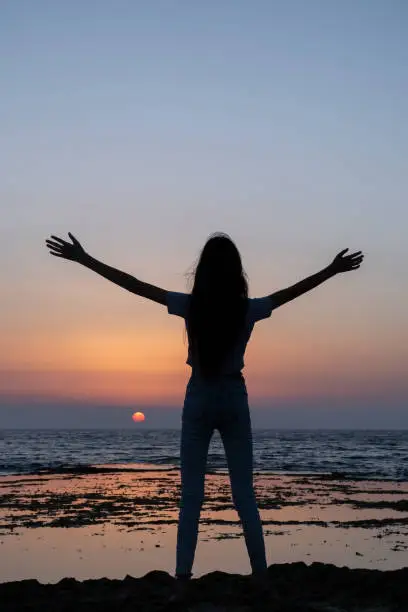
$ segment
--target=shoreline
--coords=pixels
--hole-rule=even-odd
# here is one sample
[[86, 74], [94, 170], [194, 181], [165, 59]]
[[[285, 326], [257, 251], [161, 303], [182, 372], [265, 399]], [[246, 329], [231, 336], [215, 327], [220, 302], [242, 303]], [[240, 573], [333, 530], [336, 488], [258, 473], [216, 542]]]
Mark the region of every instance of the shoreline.
[[[88, 609], [81, 598], [87, 596], [101, 602], [102, 592], [109, 598], [130, 589], [130, 597], [139, 597], [153, 585], [164, 595], [173, 583], [180, 488], [180, 469], [135, 464], [131, 466], [98, 466], [29, 475], [0, 477], [0, 595], [13, 592], [18, 586], [39, 601], [62, 597], [64, 590], [75, 600], [75, 612]], [[254, 484], [264, 530], [269, 570], [278, 582], [284, 575], [291, 587], [300, 580], [305, 589], [309, 581], [320, 582], [326, 574], [334, 581], [333, 598], [340, 578], [348, 581], [345, 588], [351, 591], [361, 571], [371, 576], [385, 575], [398, 586], [402, 575], [407, 585], [408, 517], [408, 482], [346, 479], [304, 474], [296, 476], [255, 473]], [[233, 584], [233, 592], [239, 590], [241, 581], [247, 581], [250, 570], [241, 524], [232, 502], [229, 478], [224, 474], [207, 473], [198, 544], [193, 570], [193, 581], [198, 591], [208, 582], [208, 592], [214, 595], [213, 602], [222, 601], [221, 585]], [[25, 609], [22, 598], [19, 606], [9, 610]], [[336, 612], [344, 610], [337, 601]], [[305, 593], [306, 602], [313, 595]], [[136, 578], [125, 578], [129, 573]]]
[[[132, 472], [166, 472], [173, 471], [177, 472], [180, 470], [179, 463], [168, 463], [132, 462], [122, 463], [63, 463], [53, 466], [38, 467], [25, 471], [0, 471], [0, 479], [14, 477], [27, 477], [66, 474], [94, 474]], [[340, 480], [360, 482], [408, 483], [408, 479], [395, 477], [371, 476], [335, 470], [330, 471], [300, 470], [282, 470], [254, 469], [253, 474], [256, 476], [299, 477], [317, 478], [323, 480]], [[206, 475], [228, 475], [228, 468], [211, 468], [207, 466]]]
[[[65, 466], [40, 470], [27, 474], [0, 476], [0, 534], [20, 528], [53, 527], [77, 527], [100, 524], [117, 518], [117, 524], [132, 527], [131, 517], [138, 516], [139, 522], [143, 521], [141, 515], [146, 508], [166, 519], [162, 524], [176, 525], [180, 491], [180, 472], [178, 467], [147, 464], [111, 464], [113, 465]], [[408, 482], [404, 481], [347, 477], [341, 474], [283, 474], [265, 471], [254, 473], [254, 484], [258, 505], [264, 525], [307, 525], [372, 528], [381, 526], [408, 525]], [[205, 497], [201, 519], [202, 524], [234, 525], [239, 523], [238, 516], [231, 518], [225, 516], [225, 512], [235, 512], [227, 473], [207, 470]], [[307, 516], [280, 519], [284, 508], [301, 509], [312, 505], [319, 509], [318, 517], [312, 513]], [[345, 506], [349, 510], [337, 519], [332, 510]], [[332, 512], [330, 517], [325, 509], [330, 507]], [[206, 517], [212, 511], [212, 518]]]

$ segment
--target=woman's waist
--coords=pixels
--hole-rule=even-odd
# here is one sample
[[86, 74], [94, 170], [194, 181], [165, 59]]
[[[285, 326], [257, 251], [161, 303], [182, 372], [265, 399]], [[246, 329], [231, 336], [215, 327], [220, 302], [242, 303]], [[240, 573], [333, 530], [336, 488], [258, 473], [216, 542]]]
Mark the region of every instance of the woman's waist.
[[222, 374], [218, 374], [210, 377], [205, 377], [198, 372], [193, 372], [188, 382], [187, 388], [187, 392], [210, 393], [212, 398], [214, 393], [217, 395], [220, 393], [223, 395], [239, 389], [246, 393], [246, 383], [242, 372], [234, 372]]
[[193, 369], [191, 373], [190, 380], [195, 380], [211, 384], [211, 383], [215, 383], [231, 381], [239, 381], [246, 382], [242, 371], [231, 372], [221, 373], [215, 375], [209, 376], [205, 376], [197, 370]]

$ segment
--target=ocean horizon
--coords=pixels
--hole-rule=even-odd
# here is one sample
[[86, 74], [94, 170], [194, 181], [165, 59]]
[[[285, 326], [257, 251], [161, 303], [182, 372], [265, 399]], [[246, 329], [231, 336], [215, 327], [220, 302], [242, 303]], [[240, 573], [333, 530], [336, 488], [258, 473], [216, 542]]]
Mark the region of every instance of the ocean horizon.
[[[347, 478], [383, 479], [401, 481], [408, 480], [408, 430], [339, 429], [259, 429], [253, 428], [253, 465], [256, 472], [291, 474], [299, 473], [340, 475]], [[45, 470], [101, 465], [145, 464], [178, 468], [180, 461], [180, 428], [145, 428], [143, 424], [127, 429], [82, 428], [0, 429], [0, 475], [34, 473]], [[207, 463], [207, 471], [222, 473], [228, 469], [220, 435], [216, 430], [210, 444]]]

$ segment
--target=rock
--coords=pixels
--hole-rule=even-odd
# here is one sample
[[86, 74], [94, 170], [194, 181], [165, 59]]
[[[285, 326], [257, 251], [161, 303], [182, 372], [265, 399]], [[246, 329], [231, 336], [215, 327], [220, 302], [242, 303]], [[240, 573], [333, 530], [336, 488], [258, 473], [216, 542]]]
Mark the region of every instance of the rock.
[[[408, 568], [392, 571], [341, 568], [321, 563], [314, 563], [308, 566], [303, 563], [273, 565], [268, 568], [270, 587], [259, 597], [259, 591], [254, 589], [249, 576], [235, 575], [216, 571], [192, 580], [189, 585], [188, 607], [173, 609], [194, 612], [389, 612], [407, 612], [408, 590]], [[43, 585], [34, 580], [0, 584], [1, 612], [43, 612], [48, 609], [60, 612], [144, 612], [164, 612], [168, 609], [168, 602], [175, 585], [175, 578], [162, 571], [152, 571], [140, 578], [129, 576], [122, 580], [97, 579], [80, 582], [68, 577], [55, 584]]]

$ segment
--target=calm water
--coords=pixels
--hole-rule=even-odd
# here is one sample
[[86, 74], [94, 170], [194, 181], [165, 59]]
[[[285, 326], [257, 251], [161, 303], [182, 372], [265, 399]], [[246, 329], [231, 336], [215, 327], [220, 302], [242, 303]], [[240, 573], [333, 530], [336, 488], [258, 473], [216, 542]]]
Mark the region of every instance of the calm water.
[[[408, 480], [408, 431], [320, 431], [254, 430], [254, 470], [290, 473], [338, 473], [351, 477], [375, 478], [393, 480]], [[179, 465], [180, 430], [1, 430], [0, 435], [0, 474], [36, 472], [40, 468], [56, 468], [62, 466], [121, 463], [151, 463], [159, 465]], [[227, 468], [223, 449], [219, 434], [215, 433], [209, 449], [207, 469], [222, 471]]]

